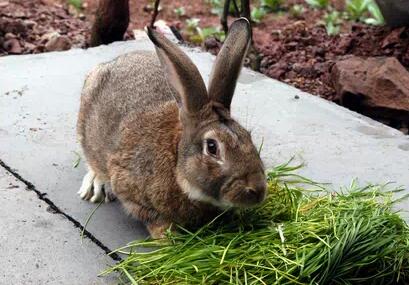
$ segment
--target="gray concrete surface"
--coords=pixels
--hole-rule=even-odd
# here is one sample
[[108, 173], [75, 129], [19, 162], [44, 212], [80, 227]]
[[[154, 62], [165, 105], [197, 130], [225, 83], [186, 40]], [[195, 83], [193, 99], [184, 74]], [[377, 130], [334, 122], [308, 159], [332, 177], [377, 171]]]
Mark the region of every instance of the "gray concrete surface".
[[31, 284], [41, 285], [50, 284], [87, 284], [91, 285], [102, 284], [115, 284], [115, 279], [98, 277], [99, 273], [114, 262], [98, 247], [88, 239], [81, 241], [79, 229], [73, 228], [71, 223], [61, 215], [47, 211], [48, 204], [38, 199], [34, 191], [26, 191], [24, 185], [8, 172], [0, 168], [0, 272], [0, 284], [16, 284], [20, 285]]
[[[95, 206], [79, 200], [76, 194], [85, 171], [83, 160], [77, 169], [72, 167], [76, 157], [74, 151], [80, 151], [75, 139], [75, 126], [80, 94], [85, 74], [98, 63], [107, 61], [123, 53], [135, 50], [153, 49], [148, 41], [141, 40], [110, 45], [87, 50], [73, 50], [65, 52], [23, 56], [12, 56], [0, 58], [0, 159], [24, 178], [32, 183], [63, 211], [82, 224]], [[262, 156], [268, 167], [283, 162], [294, 156], [299, 161], [305, 162], [306, 167], [300, 172], [318, 181], [333, 183], [335, 188], [349, 183], [354, 178], [358, 177], [362, 183], [368, 182], [379, 183], [393, 181], [409, 189], [409, 139], [397, 131], [333, 104], [246, 69], [241, 75], [231, 112], [252, 132], [257, 146], [264, 140]], [[114, 249], [134, 239], [146, 236], [146, 231], [140, 223], [126, 216], [117, 202], [100, 207], [88, 226], [89, 231], [107, 247]], [[205, 79], [209, 76], [213, 59], [211, 55], [185, 49], [199, 68]]]

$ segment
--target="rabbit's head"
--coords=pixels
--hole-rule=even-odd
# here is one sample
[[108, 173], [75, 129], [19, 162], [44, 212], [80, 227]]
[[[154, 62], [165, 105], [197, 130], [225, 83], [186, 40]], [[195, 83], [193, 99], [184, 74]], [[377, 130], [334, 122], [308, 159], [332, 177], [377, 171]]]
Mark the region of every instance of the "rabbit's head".
[[179, 187], [193, 199], [208, 202], [221, 207], [237, 206], [242, 207], [247, 207], [255, 205], [263, 201], [266, 195], [266, 179], [263, 164], [248, 132], [230, 116], [230, 106], [241, 67], [251, 40], [251, 31], [249, 22], [241, 17], [232, 24], [227, 38], [217, 57], [210, 78], [209, 86], [207, 90], [200, 74], [196, 67], [181, 49], [154, 30], [148, 29], [148, 35], [156, 47], [156, 51], [170, 84], [175, 90], [175, 98], [178, 104], [182, 132], [178, 147], [177, 167], [175, 171]]

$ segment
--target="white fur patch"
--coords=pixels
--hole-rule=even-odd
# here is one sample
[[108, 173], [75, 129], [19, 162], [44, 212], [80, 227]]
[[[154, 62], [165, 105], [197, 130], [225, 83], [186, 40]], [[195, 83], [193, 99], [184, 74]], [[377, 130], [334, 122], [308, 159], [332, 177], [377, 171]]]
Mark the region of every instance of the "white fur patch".
[[188, 195], [189, 199], [208, 203], [220, 208], [225, 209], [230, 207], [232, 206], [218, 201], [213, 198], [208, 196], [205, 194], [198, 188], [192, 185], [187, 179], [183, 178], [182, 179], [178, 179], [178, 183], [184, 193]]
[[[103, 200], [107, 203], [115, 199], [113, 193], [104, 193], [103, 189], [104, 183], [102, 180], [100, 180], [92, 170], [88, 170], [90, 171], [84, 176], [80, 189], [77, 193], [79, 194], [81, 199], [92, 202], [93, 203], [97, 203]], [[105, 191], [108, 191], [106, 187], [105, 186]]]

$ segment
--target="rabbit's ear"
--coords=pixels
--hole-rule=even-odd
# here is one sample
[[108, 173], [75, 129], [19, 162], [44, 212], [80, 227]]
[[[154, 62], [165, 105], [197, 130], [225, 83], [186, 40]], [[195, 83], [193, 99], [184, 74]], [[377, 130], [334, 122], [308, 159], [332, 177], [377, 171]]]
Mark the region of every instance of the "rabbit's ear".
[[211, 99], [223, 104], [225, 108], [230, 109], [230, 106], [236, 85], [237, 80], [239, 76], [246, 53], [250, 45], [251, 39], [251, 29], [249, 21], [244, 18], [240, 18], [232, 23], [227, 37], [217, 57], [210, 77], [208, 93]]
[[209, 102], [206, 88], [202, 78], [197, 68], [184, 52], [175, 44], [158, 32], [148, 27], [148, 36], [155, 46], [157, 54], [164, 69], [169, 82], [175, 89], [180, 97], [175, 99], [181, 104], [181, 110], [189, 114], [194, 114], [201, 110], [204, 105]]

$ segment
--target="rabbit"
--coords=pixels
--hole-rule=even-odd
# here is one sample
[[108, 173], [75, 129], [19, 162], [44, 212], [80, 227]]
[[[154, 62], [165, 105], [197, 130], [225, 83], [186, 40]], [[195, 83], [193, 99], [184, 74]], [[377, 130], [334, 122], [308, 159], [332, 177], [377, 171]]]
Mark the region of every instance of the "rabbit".
[[[148, 36], [155, 46], [156, 52], [134, 52], [120, 56], [112, 61], [100, 65], [88, 74], [83, 87], [77, 125], [78, 135], [89, 169], [83, 180], [79, 193], [81, 198], [93, 202], [118, 198], [127, 212], [145, 223], [153, 239], [163, 237], [166, 231], [176, 224], [186, 227], [197, 227], [211, 220], [222, 211], [231, 207], [250, 207], [260, 204], [266, 198], [266, 177], [263, 163], [249, 133], [230, 116], [230, 107], [237, 80], [251, 39], [250, 23], [244, 17], [232, 22], [229, 34], [215, 61], [207, 90], [199, 71], [186, 54], [175, 44], [153, 29], [147, 28]], [[112, 192], [104, 192], [102, 186], [109, 183]]]

